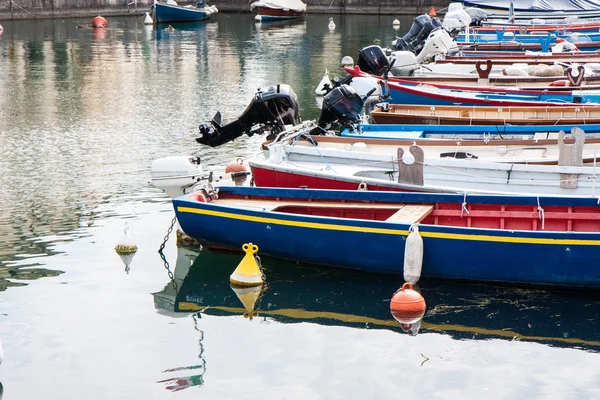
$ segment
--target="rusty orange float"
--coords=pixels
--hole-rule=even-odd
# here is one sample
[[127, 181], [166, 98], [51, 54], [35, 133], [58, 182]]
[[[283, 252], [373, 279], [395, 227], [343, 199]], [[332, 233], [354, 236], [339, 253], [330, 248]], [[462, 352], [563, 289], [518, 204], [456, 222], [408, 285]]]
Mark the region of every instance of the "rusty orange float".
[[420, 320], [424, 316], [426, 308], [426, 304], [422, 295], [416, 291], [412, 289], [412, 284], [406, 282], [402, 286], [393, 296], [390, 303], [390, 309], [393, 316], [396, 320], [402, 324], [412, 324]]
[[100, 16], [96, 16], [92, 21], [92, 27], [95, 28], [106, 28], [107, 24], [107, 23], [106, 19]]

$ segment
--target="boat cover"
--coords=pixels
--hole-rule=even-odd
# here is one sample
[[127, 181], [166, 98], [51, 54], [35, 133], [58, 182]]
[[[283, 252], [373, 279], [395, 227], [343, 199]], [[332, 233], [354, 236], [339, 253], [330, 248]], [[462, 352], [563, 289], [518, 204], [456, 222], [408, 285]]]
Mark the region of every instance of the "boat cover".
[[257, 7], [263, 7], [275, 9], [287, 9], [299, 12], [304, 12], [306, 9], [306, 4], [300, 0], [260, 0], [255, 2], [250, 5], [250, 9], [252, 10]]
[[[577, 11], [582, 10], [587, 11], [596, 10], [600, 10], [600, 0], [513, 0], [514, 8], [515, 11]], [[503, 9], [508, 10], [510, 2], [503, 0], [463, 0], [463, 4], [470, 6], [474, 6], [484, 8]]]

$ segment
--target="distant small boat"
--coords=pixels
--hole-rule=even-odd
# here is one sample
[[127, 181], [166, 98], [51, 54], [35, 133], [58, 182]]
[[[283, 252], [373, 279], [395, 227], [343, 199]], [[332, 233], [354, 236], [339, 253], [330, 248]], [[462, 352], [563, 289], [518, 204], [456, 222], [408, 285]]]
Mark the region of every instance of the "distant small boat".
[[193, 22], [205, 20], [213, 14], [218, 12], [218, 9], [214, 6], [208, 6], [203, 2], [198, 1], [198, 7], [186, 6], [179, 6], [174, 0], [160, 1], [155, 0], [151, 10], [152, 17], [155, 23], [186, 22]]
[[303, 17], [306, 10], [306, 4], [300, 0], [260, 0], [250, 4], [250, 9], [256, 14], [255, 19], [262, 21], [273, 21]]

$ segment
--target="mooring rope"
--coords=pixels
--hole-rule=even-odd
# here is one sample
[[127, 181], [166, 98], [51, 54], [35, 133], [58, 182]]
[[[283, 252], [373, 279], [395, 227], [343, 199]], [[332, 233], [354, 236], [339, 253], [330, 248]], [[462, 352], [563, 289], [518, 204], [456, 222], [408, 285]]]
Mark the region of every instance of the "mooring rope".
[[537, 202], [538, 218], [541, 219], [542, 223], [542, 230], [544, 230], [545, 221], [544, 210], [541, 206], [540, 203], [540, 199], [538, 195], [537, 200]]

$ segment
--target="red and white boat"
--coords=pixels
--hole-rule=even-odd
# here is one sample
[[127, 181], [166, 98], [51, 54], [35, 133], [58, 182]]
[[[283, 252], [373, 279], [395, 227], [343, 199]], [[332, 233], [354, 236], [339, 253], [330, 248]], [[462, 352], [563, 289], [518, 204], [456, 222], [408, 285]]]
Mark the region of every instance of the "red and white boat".
[[255, 14], [255, 20], [262, 22], [285, 20], [303, 17], [306, 10], [306, 4], [300, 0], [260, 0], [251, 4], [250, 8]]
[[398, 146], [396, 154], [381, 149], [387, 145], [379, 145], [370, 150], [366, 143], [356, 143], [337, 146], [330, 140], [318, 143], [319, 139], [302, 141], [294, 140], [288, 141], [284, 140], [270, 145], [268, 158], [255, 157], [249, 161], [255, 185], [261, 187], [300, 187], [350, 190], [357, 189], [457, 193], [464, 192], [524, 195], [550, 195], [588, 197], [600, 194], [596, 182], [600, 173], [594, 160], [592, 166], [582, 166], [583, 131], [576, 132], [578, 144], [566, 146], [558, 156], [557, 165], [534, 165], [530, 164], [536, 157], [543, 161], [546, 145], [527, 148], [515, 146], [517, 153], [493, 156], [495, 147], [477, 146], [480, 157], [465, 151], [471, 147], [464, 141], [465, 148], [455, 147], [456, 158], [444, 154], [453, 151], [450, 147], [442, 147], [426, 145], [422, 147], [408, 144]]

